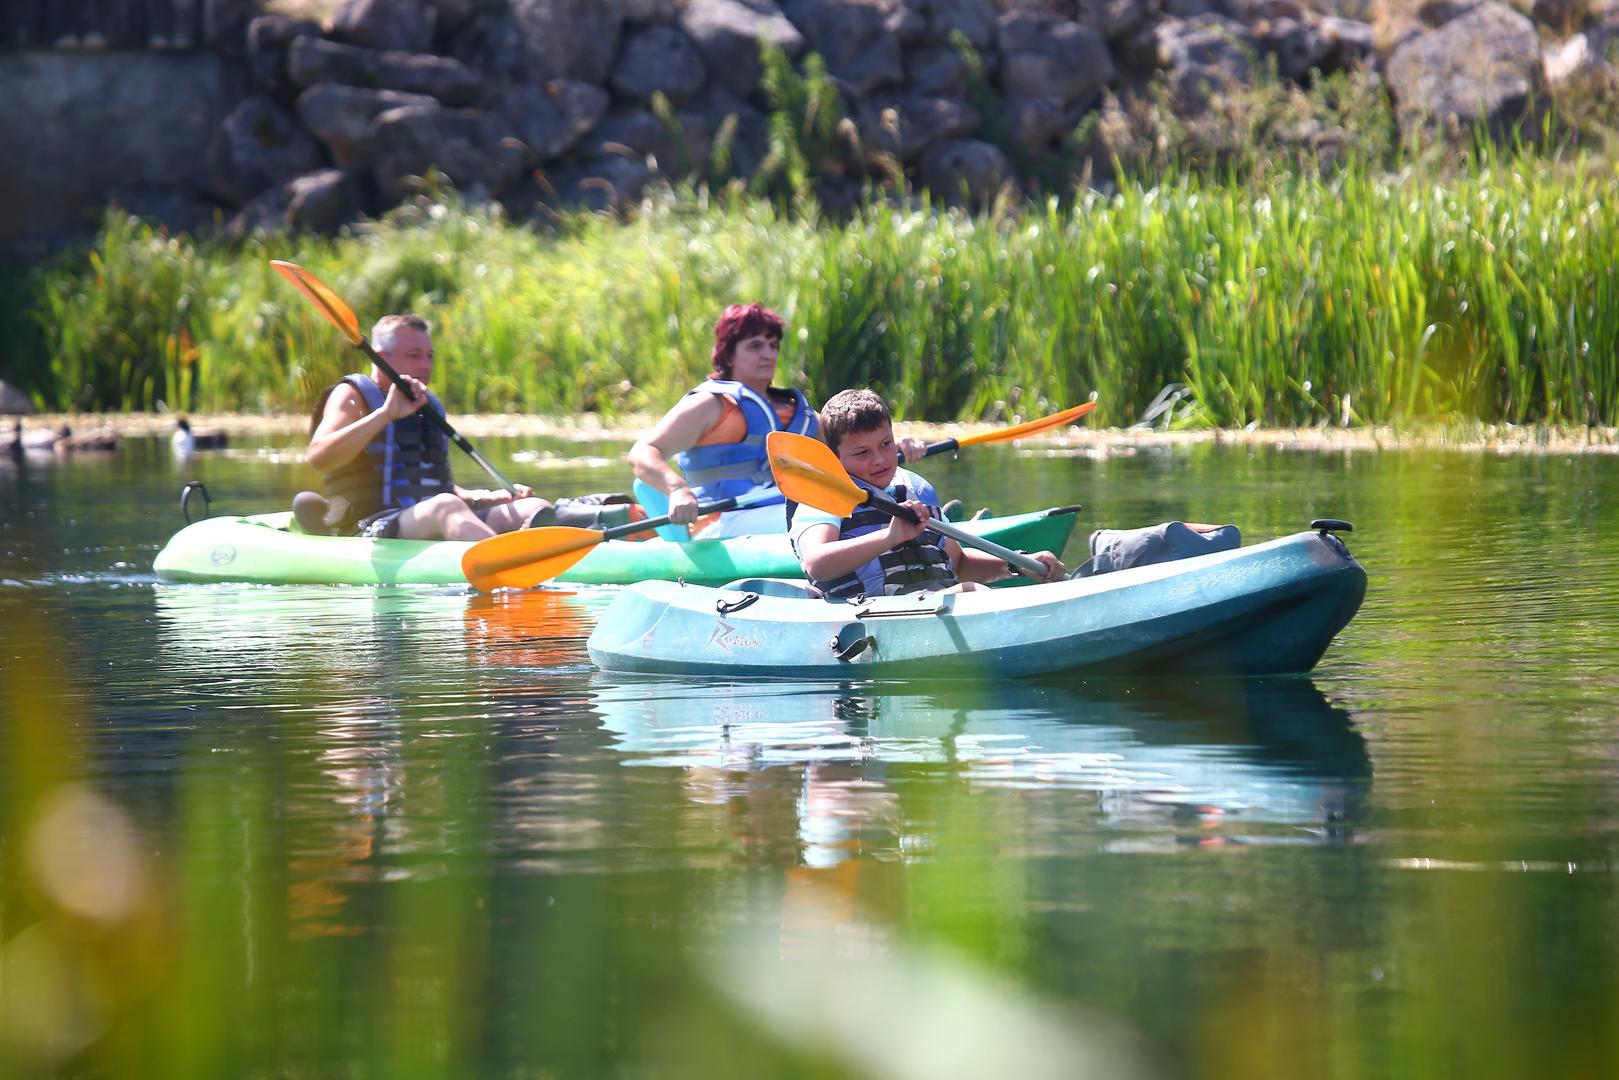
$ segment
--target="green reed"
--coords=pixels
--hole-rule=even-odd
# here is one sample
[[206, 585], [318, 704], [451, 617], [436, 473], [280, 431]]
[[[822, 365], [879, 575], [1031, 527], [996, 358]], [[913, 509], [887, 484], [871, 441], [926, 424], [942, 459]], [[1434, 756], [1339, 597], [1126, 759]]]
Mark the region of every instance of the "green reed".
[[629, 219], [573, 215], [541, 231], [450, 200], [424, 201], [339, 240], [257, 239], [233, 243], [168, 236], [123, 216], [110, 216], [92, 249], [35, 269], [9, 301], [32, 306], [38, 332], [4, 374], [53, 407], [302, 411], [317, 389], [357, 363], [337, 334], [267, 268], [270, 257], [299, 260], [336, 289], [367, 322], [385, 311], [415, 309], [437, 325], [441, 392], [452, 409], [556, 414], [661, 409], [707, 372], [714, 316], [728, 303], [759, 299], [789, 319], [784, 378], [800, 380], [818, 400], [847, 385], [873, 384], [909, 419], [1025, 417], [1099, 393], [1102, 423], [1130, 423], [1166, 384], [1185, 383], [1191, 395], [1166, 422], [1202, 426], [1412, 422], [1614, 423], [1619, 417], [1619, 287], [1610, 253], [1619, 248], [1619, 175], [1610, 166], [1526, 157], [1481, 161], [1462, 175], [1276, 172], [1241, 182], [1187, 176], [1154, 186], [1125, 182], [1116, 193], [974, 216], [918, 201], [902, 209], [875, 201], [842, 223], [741, 196], [689, 191], [653, 196]]

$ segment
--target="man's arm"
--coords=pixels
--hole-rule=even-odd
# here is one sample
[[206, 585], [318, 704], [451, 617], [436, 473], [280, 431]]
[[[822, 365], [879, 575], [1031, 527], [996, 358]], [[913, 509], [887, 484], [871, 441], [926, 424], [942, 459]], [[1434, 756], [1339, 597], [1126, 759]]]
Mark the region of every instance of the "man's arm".
[[[894, 547], [918, 537], [925, 528], [920, 521], [911, 522], [895, 517], [890, 520], [887, 527], [847, 539], [838, 539], [837, 527], [830, 524], [818, 524], [807, 527], [797, 539], [797, 552], [807, 576], [823, 581], [852, 572]], [[926, 505], [916, 501], [904, 503], [920, 518], [925, 518], [928, 511]]]
[[337, 387], [327, 399], [320, 422], [311, 438], [305, 457], [310, 465], [322, 473], [333, 471], [357, 457], [393, 420], [414, 414], [428, 403], [425, 384], [407, 375], [405, 379], [411, 384], [416, 400], [408, 399], [395, 384], [390, 384], [384, 404], [375, 411], [368, 410], [362, 396], [351, 386], [344, 384]]

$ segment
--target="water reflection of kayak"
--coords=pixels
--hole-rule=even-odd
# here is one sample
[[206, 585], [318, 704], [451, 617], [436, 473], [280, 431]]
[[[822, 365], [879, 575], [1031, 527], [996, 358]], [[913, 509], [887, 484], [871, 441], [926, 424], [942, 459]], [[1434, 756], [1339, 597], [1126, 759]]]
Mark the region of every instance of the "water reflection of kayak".
[[746, 771], [798, 764], [902, 765], [908, 763], [954, 766], [976, 782], [1011, 787], [1072, 788], [1103, 793], [1111, 817], [1154, 806], [1241, 815], [1245, 819], [1328, 825], [1353, 813], [1370, 784], [1370, 757], [1347, 711], [1331, 703], [1310, 680], [1214, 680], [1171, 687], [1118, 680], [1053, 683], [996, 683], [920, 693], [913, 684], [870, 684], [863, 688], [800, 683], [751, 684], [626, 680], [597, 675], [591, 689], [594, 706], [628, 764]]

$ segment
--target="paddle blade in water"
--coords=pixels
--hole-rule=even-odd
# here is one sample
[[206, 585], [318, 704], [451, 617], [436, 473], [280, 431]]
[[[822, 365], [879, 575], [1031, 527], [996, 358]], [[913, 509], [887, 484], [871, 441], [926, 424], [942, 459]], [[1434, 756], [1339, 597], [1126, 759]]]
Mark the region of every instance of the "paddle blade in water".
[[351, 344], [360, 345], [364, 340], [356, 315], [340, 297], [306, 270], [296, 264], [279, 260], [271, 260], [272, 267], [303, 293], [330, 322], [346, 335]]
[[1028, 421], [1011, 427], [964, 437], [957, 441], [960, 447], [1015, 440], [1075, 422], [1093, 410], [1097, 403], [1090, 401], [1049, 416]]
[[499, 534], [476, 543], [462, 556], [462, 571], [474, 588], [487, 592], [499, 588], [530, 588], [561, 574], [575, 564], [604, 539], [603, 532], [561, 525]]
[[787, 432], [773, 432], [766, 438], [767, 456], [778, 487], [788, 499], [839, 516], [846, 516], [867, 500], [867, 492], [852, 481], [832, 450], [816, 439]]

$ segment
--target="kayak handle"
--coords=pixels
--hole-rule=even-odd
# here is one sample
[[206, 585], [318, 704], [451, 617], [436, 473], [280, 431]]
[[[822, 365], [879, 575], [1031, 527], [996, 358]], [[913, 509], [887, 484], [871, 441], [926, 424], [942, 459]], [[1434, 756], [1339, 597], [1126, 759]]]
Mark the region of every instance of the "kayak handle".
[[190, 481], [183, 486], [180, 497], [180, 504], [183, 515], [188, 525], [193, 521], [189, 507], [190, 501], [193, 494], [200, 494], [203, 502], [202, 517], [208, 517], [211, 507], [211, 498], [204, 483], [200, 481]]
[[868, 648], [875, 654], [877, 644], [875, 637], [870, 635], [859, 637], [855, 639], [847, 645], [843, 645], [840, 636], [832, 639], [829, 643], [838, 660], [844, 662], [851, 662]]
[[752, 591], [743, 593], [735, 599], [720, 598], [716, 602], [716, 611], [722, 617], [747, 607], [759, 599], [761, 594]]

